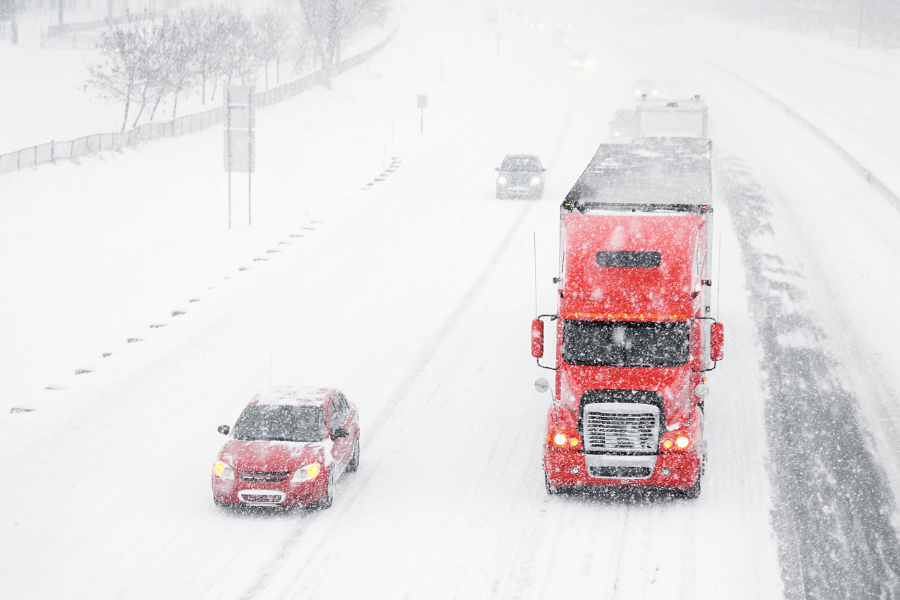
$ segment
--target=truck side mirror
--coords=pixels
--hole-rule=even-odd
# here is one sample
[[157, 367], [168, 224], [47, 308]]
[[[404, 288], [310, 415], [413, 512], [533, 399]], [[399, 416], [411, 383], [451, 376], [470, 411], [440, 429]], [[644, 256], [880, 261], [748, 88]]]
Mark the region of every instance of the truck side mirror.
[[710, 340], [710, 358], [714, 361], [718, 361], [723, 359], [724, 343], [724, 325], [721, 323], [714, 323], [711, 325]]
[[531, 335], [531, 353], [534, 358], [541, 358], [544, 354], [544, 323], [539, 319], [532, 320]]
[[221, 425], [216, 429], [219, 433], [224, 435], [228, 435], [230, 431], [230, 426], [228, 425]]

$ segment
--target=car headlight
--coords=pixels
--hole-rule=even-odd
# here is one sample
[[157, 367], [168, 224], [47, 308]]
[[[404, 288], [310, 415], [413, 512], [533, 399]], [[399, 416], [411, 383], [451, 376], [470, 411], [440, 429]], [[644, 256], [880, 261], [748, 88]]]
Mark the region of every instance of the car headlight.
[[577, 68], [578, 67], [580, 63], [579, 60], [576, 59], [572, 61], [572, 66]]
[[315, 479], [321, 471], [321, 468], [319, 464], [314, 463], [302, 467], [296, 471], [291, 481], [295, 483], [298, 482], [310, 481]]
[[538, 185], [542, 182], [541, 181], [540, 177], [534, 177], [531, 181], [531, 185]]
[[214, 471], [215, 475], [223, 479], [230, 480], [234, 480], [234, 469], [229, 465], [223, 461], [220, 460], [215, 463], [214, 467]]
[[658, 96], [659, 93], [658, 90], [653, 90], [652, 92], [652, 96]]
[[497, 184], [501, 185], [505, 185], [507, 183], [507, 179], [505, 177], [501, 176], [497, 178]]
[[635, 97], [639, 97], [641, 96], [641, 92], [639, 89], [635, 89], [634, 91], [634, 95]]
[[586, 59], [584, 62], [584, 68], [591, 68], [593, 65], [593, 61], [590, 59]]

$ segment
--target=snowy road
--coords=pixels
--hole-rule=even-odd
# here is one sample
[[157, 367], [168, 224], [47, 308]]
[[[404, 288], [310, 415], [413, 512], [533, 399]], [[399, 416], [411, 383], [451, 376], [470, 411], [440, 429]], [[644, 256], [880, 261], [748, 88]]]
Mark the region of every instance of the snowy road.
[[[666, 44], [625, 14], [615, 22], [595, 10], [573, 25], [573, 47], [554, 47], [546, 34], [503, 21], [500, 48], [478, 2], [437, 4], [409, 1], [397, 37], [384, 51], [325, 90], [259, 113], [260, 156], [258, 228], [252, 255], [236, 256], [226, 279], [217, 272], [189, 285], [172, 281], [144, 297], [163, 315], [176, 291], [200, 300], [135, 343], [41, 399], [30, 398], [25, 383], [3, 384], [18, 393], [2, 407], [32, 403], [39, 411], [0, 415], [0, 476], [8, 493], [0, 496], [0, 587], [3, 597], [260, 598], [535, 598], [576, 594], [599, 598], [795, 598], [818, 591], [823, 598], [861, 596], [882, 589], [897, 595], [895, 513], [900, 467], [888, 444], [900, 424], [897, 387], [887, 380], [899, 323], [875, 320], [853, 308], [896, 292], [900, 216], [828, 149], [765, 100]], [[716, 233], [721, 235], [721, 306], [714, 310], [727, 327], [726, 360], [712, 373], [707, 411], [710, 460], [702, 496], [694, 501], [631, 494], [548, 497], [543, 488], [539, 448], [548, 398], [533, 391], [533, 379], [545, 375], [528, 355], [529, 322], [534, 314], [533, 238], [537, 240], [539, 312], [554, 312], [558, 204], [606, 133], [612, 111], [628, 104], [631, 80], [651, 74], [678, 93], [702, 93], [710, 104], [719, 171]], [[342, 480], [329, 511], [247, 515], [214, 508], [209, 487], [211, 462], [224, 439], [214, 429], [233, 420], [248, 399], [268, 382], [336, 385], [361, 411], [361, 469]], [[787, 449], [768, 425], [776, 418], [766, 400], [795, 401], [791, 385], [835, 382], [833, 422], [815, 421], [805, 441], [853, 435], [861, 462], [868, 471], [840, 501], [814, 497], [843, 474], [821, 469], [808, 502], [777, 502], [786, 477], [802, 477], [803, 464], [783, 473]], [[110, 179], [117, 168], [148, 164], [174, 177], [205, 203], [222, 192], [218, 160], [220, 135], [210, 132], [53, 173], [77, 181]], [[494, 200], [491, 170], [506, 152], [537, 152], [549, 168], [543, 201]], [[820, 351], [811, 361], [827, 375], [798, 380], [764, 367], [770, 359]], [[828, 554], [870, 569], [841, 588], [822, 589]], [[810, 548], [813, 538], [786, 540], [784, 519], [836, 540], [834, 547]], [[573, 50], [604, 58], [595, 73], [573, 72], [567, 64]], [[418, 136], [418, 114], [399, 109], [427, 91], [426, 136]], [[169, 236], [172, 247], [195, 253], [189, 227]], [[366, 186], [393, 153], [399, 168], [382, 182]], [[791, 312], [805, 316], [793, 337], [773, 317], [790, 320]], [[848, 519], [848, 503], [865, 505], [867, 524]], [[535, 3], [528, 13], [553, 19], [560, 10]], [[766, 296], [784, 292], [777, 312], [764, 312]], [[0, 189], [23, 191], [12, 174], [0, 179]], [[73, 301], [91, 296], [71, 282]], [[807, 554], [787, 554], [805, 541]], [[858, 210], [844, 210], [850, 196]]]

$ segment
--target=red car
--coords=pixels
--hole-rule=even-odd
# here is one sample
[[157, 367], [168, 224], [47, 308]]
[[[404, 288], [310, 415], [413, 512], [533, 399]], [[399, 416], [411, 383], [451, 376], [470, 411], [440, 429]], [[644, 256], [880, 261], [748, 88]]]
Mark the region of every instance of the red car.
[[358, 410], [340, 391], [332, 388], [303, 388], [282, 386], [265, 388], [254, 397], [241, 414], [232, 430], [228, 425], [221, 425], [217, 430], [230, 438], [219, 453], [211, 474], [213, 495], [217, 505], [232, 506], [277, 506], [310, 505], [320, 508], [329, 508], [333, 502], [336, 482], [344, 472], [352, 472], [358, 469], [360, 452]]

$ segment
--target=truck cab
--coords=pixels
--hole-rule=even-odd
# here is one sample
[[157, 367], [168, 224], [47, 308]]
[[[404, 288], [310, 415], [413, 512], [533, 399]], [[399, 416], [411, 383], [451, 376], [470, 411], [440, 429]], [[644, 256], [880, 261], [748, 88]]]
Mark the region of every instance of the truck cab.
[[679, 490], [690, 496], [698, 496], [705, 449], [703, 403], [707, 393], [706, 374], [722, 356], [723, 327], [710, 317], [712, 212], [708, 165], [711, 147], [707, 140], [661, 140], [629, 146], [603, 145], [560, 207], [560, 269], [557, 314], [543, 316], [556, 324], [555, 365], [543, 365], [543, 319], [533, 321], [532, 352], [539, 365], [556, 371], [553, 401], [548, 409], [543, 454], [546, 486], [549, 493], [572, 487], [637, 485]]

